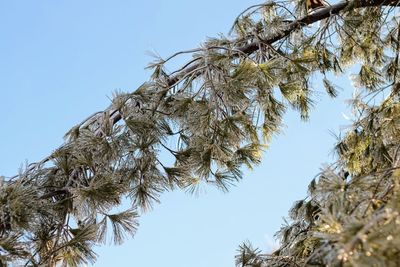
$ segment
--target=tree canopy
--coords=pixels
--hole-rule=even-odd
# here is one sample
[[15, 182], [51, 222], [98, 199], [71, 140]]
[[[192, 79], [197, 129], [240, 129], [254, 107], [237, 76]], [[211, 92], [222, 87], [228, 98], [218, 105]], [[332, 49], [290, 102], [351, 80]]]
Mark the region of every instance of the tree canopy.
[[[241, 179], [243, 167], [251, 168], [260, 162], [262, 151], [282, 126], [282, 117], [288, 107], [297, 110], [305, 121], [314, 102], [310, 80], [315, 75], [321, 76], [327, 93], [334, 98], [338, 93], [331, 81], [331, 74], [343, 74], [351, 65], [360, 69], [354, 76], [356, 94], [353, 100], [354, 118], [353, 126], [336, 145], [338, 161], [324, 169], [318, 178], [311, 181], [308, 197], [295, 203], [290, 213], [290, 219], [280, 231], [281, 247], [271, 254], [263, 254], [249, 244], [242, 245], [236, 259], [239, 266], [361, 265], [370, 264], [399, 266], [400, 234], [399, 196], [400, 128], [399, 80], [398, 75], [400, 40], [397, 1], [357, 0], [341, 2], [313, 10], [307, 10], [304, 1], [271, 1], [250, 7], [237, 17], [229, 37], [222, 36], [208, 40], [196, 49], [179, 52], [168, 58], [158, 58], [148, 66], [153, 72], [152, 78], [134, 92], [116, 94], [110, 107], [93, 115], [70, 130], [65, 137], [65, 144], [42, 161], [29, 165], [17, 175], [3, 180], [0, 190], [0, 259], [4, 264], [8, 262], [21, 263], [31, 266], [48, 265], [76, 266], [96, 260], [92, 245], [104, 243], [110, 235], [116, 245], [135, 232], [140, 212], [151, 208], [163, 192], [179, 188], [195, 193], [201, 183], [213, 185], [224, 191]], [[191, 59], [179, 69], [168, 73], [164, 65], [184, 54], [191, 54]], [[114, 212], [125, 197], [131, 200], [131, 208], [119, 213]], [[376, 103], [376, 97], [382, 94], [386, 95], [385, 101]], [[170, 159], [161, 158], [160, 153], [169, 153]]]

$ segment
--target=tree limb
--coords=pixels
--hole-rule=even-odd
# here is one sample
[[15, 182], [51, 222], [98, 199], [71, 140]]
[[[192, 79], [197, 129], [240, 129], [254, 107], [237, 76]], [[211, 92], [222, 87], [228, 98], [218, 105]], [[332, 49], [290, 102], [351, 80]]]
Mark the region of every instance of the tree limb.
[[[266, 38], [257, 40], [246, 45], [233, 48], [237, 51], [232, 55], [232, 59], [238, 58], [243, 54], [250, 55], [259, 49], [259, 42], [270, 45], [288, 36], [292, 32], [297, 29], [309, 25], [327, 18], [344, 10], [351, 5], [352, 9], [376, 6], [399, 6], [399, 0], [364, 0], [352, 2], [348, 1], [343, 1], [336, 4], [321, 8], [299, 19], [293, 21], [288, 24], [285, 29], [277, 33], [271, 35]], [[101, 115], [107, 112], [110, 114], [110, 120], [113, 125], [119, 122], [122, 118], [120, 112], [111, 104], [109, 107], [102, 112], [97, 112], [92, 115], [79, 124], [79, 128], [87, 128], [99, 122]], [[166, 83], [171, 87], [179, 83], [187, 74], [192, 72], [201, 67], [201, 63], [194, 63], [197, 61], [190, 60], [192, 61], [174, 75], [167, 79]], [[30, 164], [25, 172], [28, 173], [39, 167], [52, 159], [51, 155], [39, 162]], [[13, 180], [19, 177], [21, 175], [17, 175], [10, 178], [9, 180]], [[171, 57], [178, 55], [182, 52], [178, 52]], [[191, 51], [197, 51], [197, 49], [186, 51], [184, 53]], [[230, 42], [233, 43], [234, 39]]]

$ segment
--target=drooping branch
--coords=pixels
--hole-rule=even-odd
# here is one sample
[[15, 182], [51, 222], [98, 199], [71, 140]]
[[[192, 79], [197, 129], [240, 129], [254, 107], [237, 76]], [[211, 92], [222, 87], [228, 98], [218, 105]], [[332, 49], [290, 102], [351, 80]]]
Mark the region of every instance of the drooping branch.
[[[398, 0], [359, 0], [355, 1], [343, 1], [317, 10], [301, 18], [290, 22], [284, 29], [263, 39], [258, 39], [242, 46], [236, 47], [232, 50], [237, 52], [231, 55], [232, 59], [243, 55], [250, 55], [260, 48], [260, 43], [267, 45], [271, 45], [286, 37], [295, 30], [320, 21], [347, 9], [354, 9], [375, 6], [398, 6]], [[78, 128], [90, 128], [90, 126], [98, 124], [103, 114], [108, 113], [110, 121], [113, 125], [119, 122], [122, 118], [120, 111], [111, 105], [103, 111], [96, 112], [79, 124]], [[166, 83], [168, 86], [172, 87], [177, 84], [190, 73], [201, 67], [201, 63], [197, 63], [198, 59], [193, 59], [172, 76], [167, 78]], [[39, 162], [30, 164], [25, 172], [29, 172], [44, 164], [53, 158], [51, 155]], [[10, 180], [17, 179], [19, 175], [10, 178]], [[232, 44], [237, 40], [231, 40]], [[200, 49], [194, 49], [194, 53]], [[179, 52], [170, 58], [180, 54]]]

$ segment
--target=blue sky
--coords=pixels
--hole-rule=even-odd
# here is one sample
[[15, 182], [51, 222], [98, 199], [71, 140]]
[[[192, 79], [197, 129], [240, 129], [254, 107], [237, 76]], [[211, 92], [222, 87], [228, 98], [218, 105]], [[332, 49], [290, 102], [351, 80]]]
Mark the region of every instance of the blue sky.
[[[144, 69], [152, 59], [147, 52], [154, 51], [165, 57], [177, 51], [194, 48], [207, 37], [211, 37], [228, 32], [237, 14], [247, 7], [262, 2], [255, 0], [151, 1], [72, 1], [12, 1], [0, 0], [0, 112], [2, 119], [0, 130], [0, 175], [10, 176], [16, 174], [26, 161], [31, 162], [42, 159], [63, 142], [62, 136], [72, 127], [94, 112], [106, 108], [110, 102], [109, 98], [115, 90], [131, 91], [148, 79], [150, 73]], [[136, 236], [120, 246], [106, 246], [95, 249], [100, 257], [94, 266], [172, 266], [176, 267], [233, 266], [235, 252], [242, 241], [249, 240], [264, 250], [270, 249], [273, 234], [278, 230], [292, 203], [305, 196], [308, 183], [318, 172], [323, 163], [333, 161], [331, 152], [335, 139], [329, 131], [337, 132], [349, 123], [343, 117], [346, 107], [343, 100], [351, 94], [349, 85], [345, 78], [336, 82], [344, 89], [339, 98], [332, 100], [322, 94], [316, 93], [317, 104], [309, 122], [301, 122], [298, 114], [291, 112], [285, 117], [286, 128], [283, 133], [275, 138], [265, 156], [262, 164], [253, 171], [246, 171], [245, 179], [239, 183], [228, 194], [209, 188], [197, 197], [178, 191], [167, 193], [161, 197], [161, 203], [140, 218], [140, 226]], [[315, 79], [315, 89], [318, 93], [324, 91]]]

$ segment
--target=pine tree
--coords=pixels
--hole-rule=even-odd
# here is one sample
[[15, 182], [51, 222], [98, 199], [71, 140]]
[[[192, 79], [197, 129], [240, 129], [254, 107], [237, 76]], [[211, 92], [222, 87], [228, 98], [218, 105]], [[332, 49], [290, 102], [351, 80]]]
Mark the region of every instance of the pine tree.
[[[225, 190], [242, 178], [242, 167], [251, 168], [260, 162], [262, 151], [273, 135], [279, 133], [283, 114], [287, 108], [297, 109], [302, 119], [308, 119], [313, 100], [310, 79], [316, 72], [321, 75], [327, 93], [334, 98], [337, 92], [330, 79], [330, 73], [341, 74], [351, 65], [360, 65], [360, 71], [355, 77], [359, 90], [353, 102], [356, 118], [353, 127], [337, 145], [338, 161], [323, 170], [319, 178], [311, 182], [308, 197], [296, 203], [290, 213], [290, 221], [280, 232], [282, 248], [269, 255], [260, 253], [247, 244], [241, 247], [237, 260], [239, 266], [358, 265], [374, 263], [397, 266], [399, 255], [399, 199], [398, 195], [400, 120], [398, 65], [400, 28], [397, 15], [397, 1], [357, 0], [342, 2], [311, 10], [304, 1], [295, 2], [278, 0], [250, 7], [236, 19], [230, 37], [221, 36], [207, 41], [197, 49], [179, 52], [166, 59], [158, 58], [148, 66], [153, 72], [152, 78], [132, 93], [116, 93], [111, 106], [102, 112], [98, 112], [69, 131], [64, 145], [42, 161], [29, 165], [14, 177], [3, 179], [0, 191], [0, 260], [4, 265], [11, 262], [35, 266], [75, 266], [96, 260], [92, 245], [104, 243], [111, 234], [114, 243], [121, 243], [125, 237], [135, 233], [140, 212], [150, 209], [163, 192], [179, 188], [194, 193], [202, 182]], [[192, 54], [192, 59], [180, 69], [169, 73], [164, 65], [182, 54]], [[112, 213], [125, 197], [130, 199], [133, 207], [122, 212]], [[378, 105], [370, 104], [378, 94], [387, 94], [386, 100]], [[160, 153], [168, 153], [175, 163], [169, 165], [160, 158]]]

